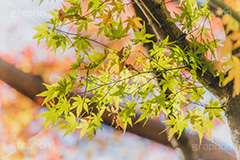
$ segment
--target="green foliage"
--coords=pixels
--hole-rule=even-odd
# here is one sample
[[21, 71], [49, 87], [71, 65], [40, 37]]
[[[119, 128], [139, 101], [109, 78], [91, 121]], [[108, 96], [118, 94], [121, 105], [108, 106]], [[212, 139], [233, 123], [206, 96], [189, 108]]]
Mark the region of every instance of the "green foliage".
[[[214, 64], [206, 60], [205, 56], [209, 51], [215, 57], [216, 40], [210, 42], [203, 39], [203, 33], [209, 29], [203, 27], [197, 28], [197, 22], [203, 17], [209, 20], [212, 16], [206, 5], [199, 8], [194, 0], [181, 1], [182, 5], [179, 7], [182, 12], [181, 16], [175, 13], [176, 18], [168, 19], [173, 22], [179, 22], [182, 26], [182, 31], [186, 30], [191, 42], [190, 50], [183, 50], [177, 46], [167, 38], [161, 42], [154, 42], [150, 39], [153, 35], [146, 33], [145, 23], [141, 24], [141, 18], [133, 16], [122, 19], [121, 15], [125, 14], [125, 4], [120, 0], [88, 0], [88, 6], [87, 13], [83, 14], [82, 0], [67, 0], [68, 8], [63, 5], [63, 9], [49, 12], [54, 17], [46, 23], [42, 22], [42, 26], [33, 27], [38, 33], [33, 37], [39, 42], [44, 39], [49, 47], [55, 51], [60, 48], [64, 51], [74, 48], [77, 61], [71, 64], [71, 69], [72, 73], [67, 74], [65, 78], [60, 78], [59, 81], [50, 85], [45, 84], [48, 90], [38, 95], [46, 98], [43, 103], [48, 107], [49, 111], [43, 113], [38, 116], [46, 118], [45, 123], [46, 128], [51, 122], [53, 126], [59, 118], [63, 118], [66, 122], [65, 126], [66, 130], [65, 135], [78, 128], [81, 129], [80, 138], [87, 134], [89, 139], [96, 134], [97, 128], [102, 128], [101, 123], [102, 121], [101, 116], [105, 111], [114, 116], [113, 126], [119, 127], [125, 131], [128, 125], [133, 125], [131, 116], [136, 116], [136, 107], [138, 106], [139, 110], [142, 114], [135, 123], [142, 121], [146, 121], [150, 118], [158, 117], [161, 111], [169, 118], [165, 122], [169, 127], [169, 140], [175, 133], [180, 137], [184, 129], [197, 130], [201, 141], [205, 130], [207, 130], [207, 135], [211, 137], [210, 129], [215, 129], [211, 122], [214, 116], [221, 120], [221, 109], [218, 102], [211, 100], [209, 104], [200, 105], [206, 91], [196, 83], [197, 71], [201, 70], [203, 75], [206, 71], [210, 71], [215, 77], [220, 75], [214, 71]], [[151, 43], [153, 47], [148, 54], [139, 51], [140, 58], [128, 64], [126, 61], [133, 52], [133, 47], [140, 43], [142, 45], [147, 43]], [[121, 50], [114, 49], [99, 41], [95, 38], [101, 36], [111, 41], [116, 40], [120, 40], [125, 37], [129, 36], [129, 40]], [[204, 108], [189, 110], [184, 114], [185, 106], [192, 104]], [[98, 31], [96, 34], [89, 33], [89, 28], [90, 24], [95, 26]], [[68, 25], [74, 26], [77, 30], [73, 31], [63, 28]], [[198, 30], [197, 35], [193, 36], [191, 32]], [[135, 66], [141, 64], [141, 70], [136, 69]], [[130, 37], [133, 31], [135, 37]], [[170, 56], [165, 53], [172, 52]], [[90, 92], [93, 97], [88, 97]], [[196, 40], [200, 37], [200, 41]], [[74, 92], [76, 90], [81, 92]]]

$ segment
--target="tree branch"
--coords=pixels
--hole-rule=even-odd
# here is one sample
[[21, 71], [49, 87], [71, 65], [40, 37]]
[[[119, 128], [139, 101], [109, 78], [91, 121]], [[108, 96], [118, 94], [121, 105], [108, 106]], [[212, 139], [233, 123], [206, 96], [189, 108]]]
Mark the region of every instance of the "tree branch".
[[28, 73], [25, 73], [22, 71], [4, 61], [5, 60], [0, 59], [0, 79], [2, 80], [10, 86], [12, 87], [24, 95], [28, 97], [33, 100], [37, 94], [42, 92], [46, 90], [45, 86], [43, 85], [38, 85], [43, 83], [42, 77]]
[[[32, 99], [32, 100], [36, 100], [35, 95], [45, 90], [42, 83], [43, 81], [39, 78], [32, 78], [34, 75], [27, 73], [25, 73], [12, 65], [0, 59], [0, 77], [4, 82], [8, 84], [12, 87], [16, 89], [24, 95]], [[190, 142], [190, 146], [192, 147], [194, 152], [197, 156], [199, 158], [206, 160], [236, 160], [232, 151], [224, 150], [223, 148], [219, 147], [213, 143], [203, 138], [202, 145], [199, 144], [199, 140], [197, 135], [186, 134]], [[166, 133], [158, 134], [165, 129], [164, 125], [160, 122], [152, 119], [149, 119], [147, 123], [143, 126], [144, 121], [139, 122], [132, 127], [130, 126], [127, 127], [127, 131], [141, 137], [149, 139], [153, 141], [164, 145], [170, 148], [174, 148], [171, 144], [167, 139]], [[106, 112], [101, 116], [105, 124], [111, 126], [113, 118]], [[132, 117], [133, 123], [137, 120], [140, 115], [138, 113], [136, 118]], [[28, 85], [21, 85], [27, 82], [31, 83]], [[21, 80], [18, 78], [21, 77]], [[36, 76], [39, 77], [41, 76]]]

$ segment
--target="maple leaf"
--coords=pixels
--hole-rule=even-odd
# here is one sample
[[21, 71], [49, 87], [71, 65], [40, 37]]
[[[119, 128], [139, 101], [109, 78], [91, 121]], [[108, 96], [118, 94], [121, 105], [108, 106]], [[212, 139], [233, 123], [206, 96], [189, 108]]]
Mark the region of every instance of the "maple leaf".
[[66, 16], [64, 11], [61, 9], [60, 9], [58, 13], [59, 20], [62, 21], [64, 20]]
[[124, 127], [124, 125], [123, 121], [121, 117], [117, 116], [116, 119], [116, 124], [120, 126], [124, 131], [125, 132], [126, 127]]
[[229, 15], [224, 15], [222, 19], [223, 24], [226, 25], [226, 32], [229, 33], [231, 31], [237, 31], [239, 28], [239, 23], [233, 18]]
[[112, 12], [111, 11], [107, 11], [107, 13], [105, 13], [97, 17], [97, 18], [102, 19], [102, 21], [100, 27], [101, 28], [105, 26], [111, 27], [111, 26], [113, 19]]
[[[240, 31], [236, 31], [234, 32], [228, 36], [226, 37], [231, 39], [233, 44], [233, 48], [231, 49], [235, 49], [239, 47], [240, 47], [240, 38], [239, 40], [240, 35]], [[225, 47], [227, 47], [226, 45]]]
[[223, 42], [222, 43], [223, 47], [220, 48], [220, 54], [221, 58], [231, 55], [233, 47], [233, 43], [231, 39], [229, 38], [231, 37], [226, 37], [225, 41]]
[[124, 23], [127, 23], [127, 27], [126, 28], [127, 31], [132, 27], [133, 30], [136, 31], [137, 31], [138, 28], [142, 28], [144, 26], [139, 22], [143, 20], [139, 17], [135, 17], [134, 15], [131, 17], [127, 17], [127, 20], [124, 21]]
[[240, 91], [240, 76], [239, 72], [240, 68], [240, 61], [236, 56], [232, 56], [232, 59], [227, 62], [226, 65], [233, 67], [229, 70], [228, 75], [223, 82], [223, 86], [224, 86], [231, 81], [234, 80], [233, 93], [233, 98], [237, 95], [239, 95]]

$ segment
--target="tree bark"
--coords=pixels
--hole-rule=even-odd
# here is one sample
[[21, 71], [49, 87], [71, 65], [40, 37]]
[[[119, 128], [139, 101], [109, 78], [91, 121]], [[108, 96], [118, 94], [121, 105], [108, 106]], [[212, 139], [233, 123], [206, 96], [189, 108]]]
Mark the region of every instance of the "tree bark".
[[42, 84], [43, 82], [42, 78], [39, 76], [31, 74], [30, 73], [26, 74], [22, 71], [17, 69], [17, 68], [12, 65], [10, 65], [6, 62], [4, 60], [0, 59], [0, 79], [7, 83], [7, 84], [15, 89], [24, 95], [28, 97], [33, 100], [34, 100], [35, 96], [43, 91], [47, 90], [46, 89], [44, 85], [35, 85], [38, 84]]
[[232, 141], [234, 145], [238, 159], [240, 159], [240, 96], [237, 96], [236, 98], [229, 100], [227, 104], [226, 105], [226, 114], [225, 114], [227, 118], [229, 127], [231, 131]]

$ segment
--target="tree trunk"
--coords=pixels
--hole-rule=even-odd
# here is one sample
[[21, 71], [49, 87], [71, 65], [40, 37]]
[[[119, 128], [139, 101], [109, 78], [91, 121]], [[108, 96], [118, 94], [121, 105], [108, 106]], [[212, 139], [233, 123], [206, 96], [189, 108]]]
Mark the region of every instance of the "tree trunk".
[[227, 118], [229, 127], [231, 131], [232, 141], [234, 145], [238, 160], [239, 158], [240, 160], [240, 96], [235, 97], [237, 98], [231, 99], [229, 100], [225, 106], [226, 110], [225, 114]]
[[[210, 72], [206, 71], [202, 76], [202, 70], [197, 70], [197, 78], [200, 83], [205, 87], [215, 96], [221, 101], [225, 110], [226, 115], [231, 132], [232, 136], [232, 140], [234, 144], [238, 159], [240, 159], [240, 100], [240, 96], [234, 99], [230, 99], [233, 89], [233, 82], [231, 82], [224, 87], [219, 87], [219, 79], [213, 76]], [[177, 40], [184, 34], [180, 30], [175, 24], [168, 21], [167, 19], [171, 17], [167, 9], [163, 0], [134, 0], [139, 7], [147, 18], [149, 23], [153, 28], [155, 32], [160, 38], [162, 40], [169, 36], [169, 41], [177, 41], [176, 45], [178, 45], [181, 49], [186, 51], [188, 46], [189, 46], [190, 42], [185, 39]]]

